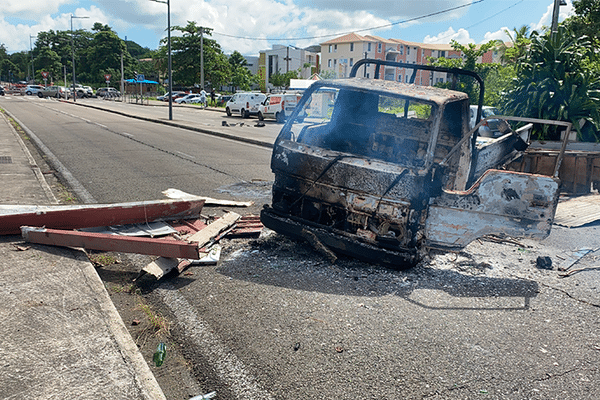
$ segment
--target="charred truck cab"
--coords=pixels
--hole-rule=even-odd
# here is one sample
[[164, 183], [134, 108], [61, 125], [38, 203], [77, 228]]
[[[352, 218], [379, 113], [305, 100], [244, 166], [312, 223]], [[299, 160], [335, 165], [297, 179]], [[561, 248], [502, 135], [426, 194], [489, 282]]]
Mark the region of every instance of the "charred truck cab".
[[[417, 263], [426, 248], [458, 250], [476, 238], [489, 234], [537, 238], [544, 238], [550, 233], [559, 196], [559, 178], [494, 169], [512, 160], [527, 146], [522, 133], [513, 131], [506, 122], [503, 136], [483, 142], [478, 142], [476, 134], [481, 123], [469, 130], [469, 97], [462, 92], [383, 80], [352, 77], [348, 79], [318, 81], [307, 90], [290, 119], [283, 127], [274, 145], [271, 167], [275, 175], [271, 206], [265, 206], [261, 214], [262, 224], [276, 231], [294, 237], [314, 240], [336, 252], [398, 268], [407, 268]], [[359, 67], [366, 62], [386, 65], [438, 70], [456, 74], [468, 74], [480, 82], [483, 99], [483, 82], [474, 73], [467, 71], [420, 66], [369, 59], [356, 63], [351, 76], [355, 76]]]

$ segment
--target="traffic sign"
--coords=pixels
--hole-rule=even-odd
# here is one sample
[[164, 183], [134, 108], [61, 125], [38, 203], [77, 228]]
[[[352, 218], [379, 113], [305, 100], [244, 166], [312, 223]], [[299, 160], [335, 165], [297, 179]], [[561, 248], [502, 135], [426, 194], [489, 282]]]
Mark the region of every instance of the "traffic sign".
[[110, 82], [111, 74], [105, 74], [104, 76], [105, 80], [107, 83]]
[[145, 80], [145, 76], [142, 74], [138, 74], [136, 77], [136, 81], [139, 82], [143, 82]]
[[44, 72], [46, 71], [42, 72], [41, 73], [41, 74], [43, 78], [43, 79], [47, 79], [49, 76], [49, 72]]

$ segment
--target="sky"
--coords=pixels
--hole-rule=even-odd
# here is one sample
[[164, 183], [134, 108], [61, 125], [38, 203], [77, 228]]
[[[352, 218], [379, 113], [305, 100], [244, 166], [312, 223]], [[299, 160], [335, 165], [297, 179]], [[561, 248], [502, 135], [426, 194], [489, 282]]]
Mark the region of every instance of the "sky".
[[[485, 43], [492, 39], [509, 40], [505, 32], [526, 25], [530, 30], [538, 30], [551, 24], [554, 0], [304, 0], [170, 0], [171, 26], [186, 26], [188, 21], [195, 21], [197, 25], [213, 29], [212, 38], [217, 40], [227, 55], [235, 50], [247, 56], [257, 56], [260, 50], [269, 49], [275, 44], [305, 47], [319, 44], [350, 32], [424, 43], [449, 43], [453, 38], [461, 43]], [[71, 22], [74, 29], [90, 29], [96, 21], [108, 25], [123, 39], [131, 40], [144, 47], [157, 49], [161, 38], [166, 37], [168, 0], [50, 0], [0, 0], [0, 41], [9, 53], [28, 51], [38, 32], [71, 30]], [[568, 5], [560, 7], [559, 22], [573, 13], [572, 0], [567, 0]]]

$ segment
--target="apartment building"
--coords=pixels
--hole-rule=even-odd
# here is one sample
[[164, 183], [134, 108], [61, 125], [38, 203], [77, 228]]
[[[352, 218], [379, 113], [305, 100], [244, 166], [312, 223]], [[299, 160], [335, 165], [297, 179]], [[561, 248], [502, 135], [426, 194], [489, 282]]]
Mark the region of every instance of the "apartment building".
[[[411, 64], [428, 64], [428, 57], [434, 57], [457, 58], [462, 57], [461, 52], [454, 50], [450, 44], [430, 44], [404, 41], [399, 39], [384, 39], [380, 37], [368, 35], [362, 36], [355, 33], [352, 33], [321, 43], [321, 75], [339, 78], [348, 77], [353, 66], [360, 58], [382, 59]], [[413, 69], [409, 68], [381, 67], [380, 76], [387, 80], [393, 80], [408, 83], [413, 73]], [[421, 70], [416, 73], [415, 84], [429, 86], [439, 82], [444, 82], [448, 80], [447, 74]], [[491, 51], [482, 56], [479, 61], [485, 63], [499, 62], [499, 53]], [[361, 67], [356, 76], [373, 77], [375, 72], [375, 66], [367, 64], [366, 68]]]

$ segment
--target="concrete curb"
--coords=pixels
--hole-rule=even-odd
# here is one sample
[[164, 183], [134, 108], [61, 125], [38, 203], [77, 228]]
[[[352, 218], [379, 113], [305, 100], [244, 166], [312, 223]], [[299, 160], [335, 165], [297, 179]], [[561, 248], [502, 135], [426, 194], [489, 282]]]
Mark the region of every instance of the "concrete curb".
[[150, 400], [167, 400], [154, 376], [139, 350], [112, 301], [102, 281], [91, 263], [87, 262], [83, 272], [91, 289], [95, 291], [100, 301], [100, 308], [107, 317], [107, 323], [111, 332], [115, 339], [124, 358], [132, 367], [136, 372], [135, 377], [144, 397]]
[[35, 145], [47, 158], [52, 167], [56, 169], [58, 173], [69, 185], [81, 200], [85, 203], [97, 203], [93, 196], [76, 180], [70, 172], [33, 132], [29, 129], [14, 116], [9, 111], [5, 110], [8, 115], [19, 124], [22, 128], [33, 141]]
[[[1, 113], [7, 124], [14, 135], [21, 148], [23, 152], [26, 156], [34, 173], [44, 192], [48, 200], [52, 204], [57, 204], [59, 203], [48, 184], [35, 160], [29, 151], [19, 134], [15, 129], [12, 124], [8, 121], [4, 113]], [[3, 110], [8, 116], [16, 122], [25, 130], [23, 125], [11, 114], [7, 110]]]

